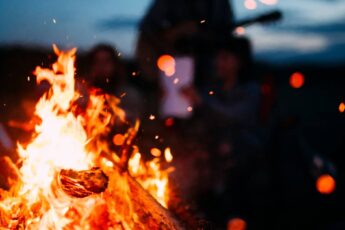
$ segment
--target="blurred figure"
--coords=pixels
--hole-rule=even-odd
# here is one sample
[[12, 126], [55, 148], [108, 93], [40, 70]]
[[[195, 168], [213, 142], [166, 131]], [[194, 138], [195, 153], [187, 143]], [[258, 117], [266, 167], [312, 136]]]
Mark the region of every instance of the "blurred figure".
[[143, 110], [141, 100], [142, 99], [138, 91], [127, 83], [126, 76], [127, 78], [125, 68], [116, 51], [112, 46], [104, 44], [100, 44], [95, 47], [90, 51], [89, 58], [89, 68], [88, 72], [89, 74], [86, 80], [89, 85], [96, 87], [101, 89], [107, 93], [112, 94], [121, 99], [121, 103], [120, 106], [125, 110], [127, 118], [131, 120], [141, 117]]
[[213, 210], [217, 207], [218, 213], [207, 213], [214, 221], [225, 224], [225, 222], [230, 215], [240, 215], [247, 216], [248, 208], [252, 203], [252, 192], [254, 192], [253, 185], [254, 181], [253, 176], [257, 172], [255, 168], [259, 157], [262, 146], [258, 133], [258, 113], [260, 101], [260, 89], [259, 84], [252, 80], [252, 64], [251, 47], [249, 41], [244, 38], [230, 38], [220, 44], [215, 58], [215, 68], [216, 76], [214, 79], [214, 83], [204, 88], [204, 92], [200, 94], [193, 88], [187, 88], [183, 89], [184, 95], [194, 102], [194, 105], [199, 107], [199, 112], [204, 119], [204, 123], [207, 131], [208, 149], [210, 156], [210, 162], [213, 175], [212, 184], [208, 196], [215, 198], [208, 201], [201, 201], [201, 205], [204, 206], [204, 210]]
[[[234, 23], [232, 10], [228, 0], [179, 0], [175, 1], [163, 0], [155, 0], [142, 21], [140, 27], [140, 34], [137, 47], [137, 57], [141, 68], [145, 77], [151, 81], [156, 81], [158, 72], [155, 64], [159, 56], [165, 53], [171, 53], [176, 43], [180, 40], [190, 40], [199, 52], [198, 59], [202, 57], [204, 52], [209, 55], [210, 41], [217, 37], [227, 35], [230, 33]], [[200, 74], [197, 75], [199, 79], [203, 71], [200, 70]], [[197, 60], [197, 65], [202, 67]]]
[[[208, 86], [200, 99], [195, 100], [195, 103], [201, 103], [206, 111], [208, 119], [212, 118], [213, 122], [209, 128], [214, 130], [215, 133], [225, 137], [226, 139], [232, 136], [231, 133], [238, 132], [247, 140], [245, 146], [250, 142], [255, 143], [255, 139], [251, 134], [253, 130], [257, 127], [258, 113], [260, 98], [260, 88], [258, 83], [252, 80], [252, 64], [251, 49], [249, 41], [244, 38], [233, 38], [220, 45], [215, 60], [216, 79], [213, 85]], [[220, 153], [226, 153], [224, 145], [223, 148], [219, 147]], [[221, 137], [215, 139], [218, 140], [223, 138]], [[192, 98], [198, 98], [192, 95]], [[238, 133], [235, 135], [238, 137]]]

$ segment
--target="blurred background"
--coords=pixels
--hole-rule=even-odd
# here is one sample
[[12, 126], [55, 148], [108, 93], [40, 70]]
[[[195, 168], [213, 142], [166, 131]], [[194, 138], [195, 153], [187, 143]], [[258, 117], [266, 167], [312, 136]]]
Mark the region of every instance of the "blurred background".
[[177, 192], [191, 208], [188, 212], [206, 221], [215, 229], [345, 229], [345, 198], [344, 193], [345, 155], [345, 2], [340, 0], [216, 0], [190, 1], [148, 0], [54, 1], [34, 0], [28, 1], [0, 0], [0, 53], [1, 57], [0, 84], [0, 153], [15, 156], [15, 142], [30, 139], [31, 119], [36, 99], [46, 90], [47, 85], [36, 86], [33, 71], [37, 65], [48, 67], [55, 59], [51, 46], [56, 43], [61, 50], [77, 47], [77, 79], [80, 83], [78, 87], [82, 91], [95, 86], [124, 99], [122, 105], [130, 120], [142, 119], [141, 133], [138, 143], [150, 154], [150, 146], [171, 146], [174, 156], [175, 171], [173, 177]]

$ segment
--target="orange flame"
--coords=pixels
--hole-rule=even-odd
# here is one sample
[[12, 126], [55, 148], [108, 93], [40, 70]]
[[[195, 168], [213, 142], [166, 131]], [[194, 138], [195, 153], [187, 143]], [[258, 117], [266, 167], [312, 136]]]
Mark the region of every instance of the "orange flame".
[[[41, 121], [36, 125], [33, 139], [26, 145], [18, 144], [18, 153], [21, 161], [20, 174], [20, 179], [4, 198], [0, 193], [0, 227], [11, 228], [16, 228], [20, 225], [25, 226], [25, 229], [92, 229], [91, 219], [93, 210], [107, 203], [101, 193], [83, 198], [73, 198], [58, 189], [57, 179], [60, 169], [86, 170], [98, 165], [104, 165], [108, 167], [113, 167], [120, 162], [119, 156], [111, 150], [104, 137], [110, 133], [112, 125], [117, 121], [125, 122], [125, 112], [118, 107], [120, 100], [112, 96], [101, 94], [96, 91], [90, 91], [89, 103], [85, 112], [81, 115], [76, 115], [76, 101], [79, 97], [79, 93], [75, 91], [74, 66], [76, 48], [66, 52], [60, 51], [54, 44], [53, 48], [58, 57], [57, 62], [52, 65], [52, 69], [44, 69], [38, 66], [34, 72], [37, 77], [37, 82], [47, 81], [51, 84], [51, 88], [37, 103], [35, 113]], [[143, 187], [166, 208], [169, 200], [168, 177], [173, 168], [162, 169], [163, 164], [158, 157], [148, 162], [143, 162], [137, 146], [128, 163], [128, 171]], [[114, 136], [113, 141], [115, 145], [124, 145], [126, 135], [119, 134]], [[109, 159], [101, 157], [102, 152], [110, 155]], [[124, 229], [130, 229], [131, 224], [123, 223]], [[139, 122], [134, 129], [138, 130]], [[125, 220], [125, 217], [116, 219]]]

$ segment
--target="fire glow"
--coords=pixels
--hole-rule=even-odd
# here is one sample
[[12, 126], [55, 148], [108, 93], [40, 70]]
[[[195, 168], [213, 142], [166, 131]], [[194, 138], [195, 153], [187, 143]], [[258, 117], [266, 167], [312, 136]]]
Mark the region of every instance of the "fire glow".
[[[140, 214], [135, 213], [135, 206], [131, 200], [131, 183], [135, 185], [133, 178], [164, 207], [168, 208], [169, 198], [169, 173], [174, 169], [161, 167], [165, 162], [158, 156], [147, 162], [143, 162], [138, 147], [131, 143], [139, 127], [139, 121], [123, 135], [117, 134], [113, 139], [115, 145], [122, 145], [128, 156], [113, 152], [104, 137], [108, 134], [116, 122], [125, 122], [125, 112], [118, 107], [119, 99], [109, 95], [102, 94], [95, 90], [90, 92], [89, 103], [84, 113], [76, 115], [77, 101], [80, 95], [75, 91], [74, 66], [76, 48], [64, 53], [54, 46], [54, 51], [58, 56], [57, 62], [53, 64], [51, 69], [36, 68], [35, 73], [38, 83], [45, 80], [51, 84], [51, 90], [43, 95], [36, 105], [35, 115], [39, 118], [40, 122], [36, 125], [32, 140], [26, 144], [18, 144], [19, 162], [11, 166], [17, 174], [17, 180], [9, 178], [10, 191], [0, 190], [0, 227], [15, 229], [106, 229], [148, 229], [146, 224], [141, 221]], [[85, 172], [96, 168], [103, 170], [102, 179], [109, 177], [108, 188], [101, 193], [91, 191], [86, 195], [81, 194], [79, 198], [71, 196], [61, 188], [61, 171], [72, 170], [72, 175], [80, 175], [76, 172]], [[165, 152], [166, 161], [173, 160], [169, 147]], [[75, 188], [85, 190], [82, 183], [78, 183]], [[168, 223], [166, 229], [178, 229]], [[117, 203], [115, 197], [120, 197], [122, 203]], [[91, 171], [89, 175], [94, 176], [96, 171]]]

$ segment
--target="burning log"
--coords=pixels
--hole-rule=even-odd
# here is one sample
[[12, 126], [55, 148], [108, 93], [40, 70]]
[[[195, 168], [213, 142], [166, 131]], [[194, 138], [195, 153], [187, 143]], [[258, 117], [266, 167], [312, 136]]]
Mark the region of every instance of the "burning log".
[[[75, 89], [74, 72], [75, 48], [67, 52], [60, 51], [54, 46], [55, 53], [59, 56], [57, 61], [53, 64], [51, 69], [36, 68], [37, 82], [48, 81], [52, 86], [49, 92], [43, 96], [37, 104], [35, 113], [41, 121], [35, 128], [33, 139], [26, 145], [18, 145], [18, 154], [21, 161], [20, 172], [9, 158], [1, 158], [0, 162], [3, 170], [4, 182], [9, 191], [0, 191], [0, 229], [136, 229], [140, 230], [149, 229], [178, 230], [187, 228], [167, 209], [168, 203], [168, 171], [160, 167], [159, 158], [144, 163], [140, 161], [141, 156], [133, 142], [139, 127], [139, 122], [125, 134], [124, 142], [118, 155], [109, 152], [110, 146], [101, 139], [107, 136], [115, 122], [113, 118], [124, 117], [124, 112], [118, 108], [118, 99], [108, 96], [114, 103], [105, 103], [104, 95], [90, 94], [89, 101], [85, 114], [76, 116], [73, 106], [79, 96]], [[77, 171], [90, 165], [96, 165], [100, 167], [87, 170]], [[101, 156], [103, 152], [108, 153], [106, 157]], [[64, 192], [71, 197], [65, 196]]]
[[59, 183], [61, 186], [62, 190], [71, 196], [80, 198], [88, 196], [96, 193], [100, 193], [104, 191], [107, 187], [108, 183], [108, 178], [103, 172], [100, 168], [91, 168], [93, 169], [80, 171], [62, 169], [58, 175]]
[[[121, 167], [115, 168], [106, 168], [106, 174], [99, 168], [95, 168], [88, 170], [79, 171], [69, 170], [61, 170], [58, 176], [60, 185], [64, 192], [71, 196], [80, 198], [99, 193], [104, 192], [103, 196], [108, 202], [109, 210], [115, 210], [116, 213], [130, 219], [124, 222], [136, 222], [135, 229], [163, 229], [176, 230], [185, 229], [182, 225], [171, 212], [159, 204], [135, 179], [130, 176], [128, 172], [123, 172]], [[133, 215], [129, 215], [128, 211], [136, 214], [138, 220], [133, 220]], [[127, 200], [129, 197], [130, 201]]]
[[[108, 168], [106, 173], [109, 177], [109, 181], [108, 188], [105, 193], [105, 200], [109, 196], [113, 199], [109, 199], [111, 205], [116, 208], [116, 212], [125, 216], [129, 210], [136, 214], [137, 218], [140, 225], [136, 226], [135, 229], [150, 229], [181, 230], [185, 228], [170, 211], [162, 206], [145, 190], [142, 187], [128, 172], [122, 172], [113, 168]], [[125, 194], [132, 200], [128, 203], [124, 202], [123, 194]], [[132, 217], [127, 215], [129, 219], [134, 217]]]

